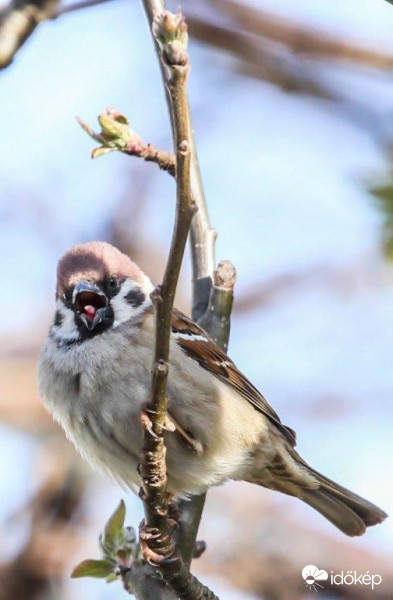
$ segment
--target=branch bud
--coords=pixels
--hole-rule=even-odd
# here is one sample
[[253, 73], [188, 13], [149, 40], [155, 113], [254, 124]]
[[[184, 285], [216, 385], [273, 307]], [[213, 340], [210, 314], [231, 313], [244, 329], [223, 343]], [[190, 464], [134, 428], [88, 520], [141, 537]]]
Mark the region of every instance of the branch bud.
[[138, 156], [142, 156], [146, 149], [146, 146], [142, 139], [130, 127], [127, 118], [114, 108], [109, 108], [98, 116], [98, 121], [102, 130], [98, 133], [94, 132], [82, 119], [78, 118], [78, 122], [90, 137], [102, 145], [92, 151], [92, 158], [96, 158], [115, 150]]
[[100, 123], [102, 131], [101, 133], [109, 136], [113, 138], [118, 138], [126, 136], [129, 131], [128, 122], [123, 116], [121, 119], [117, 118], [111, 113], [111, 109], [107, 109], [107, 112], [101, 113], [98, 117], [99, 125]]
[[154, 36], [159, 44], [163, 58], [169, 66], [183, 66], [188, 64], [188, 55], [186, 51], [188, 43], [188, 37], [187, 26], [180, 7], [176, 14], [165, 11], [155, 14], [152, 27]]

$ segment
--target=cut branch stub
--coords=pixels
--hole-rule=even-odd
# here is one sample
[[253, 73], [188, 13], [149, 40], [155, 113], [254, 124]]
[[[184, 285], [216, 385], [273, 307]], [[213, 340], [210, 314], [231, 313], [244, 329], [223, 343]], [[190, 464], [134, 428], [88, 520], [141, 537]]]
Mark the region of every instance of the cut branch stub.
[[230, 319], [233, 303], [233, 290], [236, 280], [236, 270], [230, 261], [221, 261], [214, 272], [213, 277], [213, 285], [210, 292], [210, 296], [207, 310], [200, 320], [199, 323], [209, 334], [216, 343], [227, 352], [230, 329]]

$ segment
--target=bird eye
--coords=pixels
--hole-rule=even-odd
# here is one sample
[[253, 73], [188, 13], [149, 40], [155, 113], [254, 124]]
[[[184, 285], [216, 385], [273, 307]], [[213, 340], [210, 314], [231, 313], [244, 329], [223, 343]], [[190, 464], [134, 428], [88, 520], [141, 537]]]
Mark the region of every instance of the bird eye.
[[116, 289], [118, 286], [118, 281], [116, 277], [115, 276], [111, 276], [108, 281], [108, 286], [112, 289]]
[[120, 288], [120, 283], [117, 277], [113, 275], [107, 278], [106, 283], [106, 288], [108, 292], [111, 296], [115, 296], [118, 292]]
[[66, 306], [70, 305], [71, 301], [71, 292], [69, 291], [67, 291], [62, 294], [62, 298]]

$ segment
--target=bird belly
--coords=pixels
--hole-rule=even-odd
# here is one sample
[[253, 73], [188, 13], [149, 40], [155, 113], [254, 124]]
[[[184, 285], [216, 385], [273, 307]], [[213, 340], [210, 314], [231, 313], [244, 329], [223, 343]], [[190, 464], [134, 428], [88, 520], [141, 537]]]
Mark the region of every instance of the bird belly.
[[[64, 360], [58, 362], [55, 369], [51, 361], [46, 361], [44, 353], [40, 366], [41, 392], [47, 409], [62, 426], [70, 440], [93, 467], [104, 471], [133, 490], [141, 484], [136, 468], [140, 460], [142, 441], [140, 413], [148, 399], [151, 382], [151, 350], [139, 348], [137, 358], [132, 347], [124, 345], [122, 354], [95, 369], [87, 365], [87, 346], [79, 361], [80, 370], [75, 368], [63, 372]], [[185, 431], [202, 446], [201, 454], [193, 451], [179, 432], [166, 432], [168, 489], [175, 496], [199, 493], [214, 485], [218, 485], [229, 479], [246, 479], [252, 467], [252, 454], [257, 446], [269, 454], [267, 429], [268, 423], [265, 417], [251, 406], [246, 400], [212, 375], [199, 367], [195, 361], [183, 357], [183, 352], [175, 349], [172, 353], [168, 384], [169, 412]]]
[[174, 390], [171, 381], [168, 387], [170, 401], [169, 406], [170, 413], [192, 437], [200, 443], [203, 450], [197, 454], [177, 432], [166, 434], [168, 482], [168, 489], [175, 495], [179, 495], [201, 493], [211, 486], [219, 485], [230, 479], [242, 479], [252, 466], [252, 454], [256, 447], [263, 448], [264, 442], [269, 443], [266, 419], [243, 398], [208, 373], [204, 382], [204, 372], [196, 394], [190, 394], [190, 388], [185, 380], [185, 386], [178, 385]]

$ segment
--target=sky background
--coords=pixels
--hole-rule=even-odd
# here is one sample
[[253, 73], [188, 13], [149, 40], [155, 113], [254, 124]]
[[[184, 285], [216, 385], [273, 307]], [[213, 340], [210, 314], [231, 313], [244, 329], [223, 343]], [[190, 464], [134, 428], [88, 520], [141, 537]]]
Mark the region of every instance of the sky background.
[[[234, 318], [229, 354], [269, 400], [285, 422], [298, 431], [299, 451], [313, 466], [393, 513], [392, 439], [391, 430], [393, 383], [392, 357], [393, 301], [392, 267], [381, 254], [382, 218], [363, 183], [387, 171], [386, 157], [373, 136], [350, 115], [327, 102], [287, 94], [270, 85], [237, 76], [228, 70], [228, 58], [192, 42], [190, 48], [192, 67], [189, 90], [202, 172], [213, 226], [218, 230], [217, 259], [229, 258], [238, 270], [237, 295], [242, 296], [253, 287], [280, 275], [316, 272], [301, 285], [287, 288], [273, 303]], [[97, 115], [109, 105], [125, 113], [140, 136], [160, 147], [169, 147], [170, 139], [163, 93], [152, 46], [140, 3], [118, 1], [43, 24], [0, 78], [0, 246], [1, 314], [0, 334], [25, 335], [45, 331], [53, 308], [54, 276], [57, 260], [72, 244], [96, 238], [127, 186], [134, 186], [133, 174], [145, 169], [151, 175], [144, 213], [144, 230], [136, 232], [146, 245], [162, 246], [164, 254], [170, 240], [174, 201], [174, 182], [152, 166], [115, 153], [91, 162], [92, 141], [81, 131], [74, 117], [78, 115], [95, 127]], [[392, 54], [393, 7], [382, 0], [335, 0], [303, 1], [255, 0], [253, 4], [349, 39], [358, 40]], [[27, 474], [35, 458], [36, 440], [1, 426], [0, 445], [9, 455], [0, 472], [0, 486], [6, 515], [27, 495]], [[388, 123], [393, 111], [393, 80], [370, 72], [357, 74], [343, 66], [337, 73], [320, 66], [323, 77], [335, 87], [346, 81], [348, 94]], [[392, 521], [388, 521], [352, 544], [392, 555]], [[318, 528], [338, 536], [316, 513], [294, 501], [285, 501]], [[114, 486], [102, 488], [98, 513], [109, 514], [120, 493]], [[78, 582], [81, 590], [94, 590], [95, 598], [114, 598], [113, 589], [89, 582]], [[129, 498], [132, 514], [141, 514], [138, 502]], [[225, 599], [246, 599], [246, 595], [224, 593]]]

